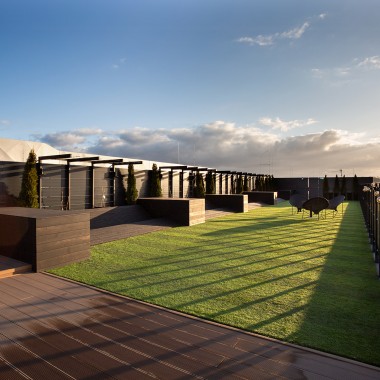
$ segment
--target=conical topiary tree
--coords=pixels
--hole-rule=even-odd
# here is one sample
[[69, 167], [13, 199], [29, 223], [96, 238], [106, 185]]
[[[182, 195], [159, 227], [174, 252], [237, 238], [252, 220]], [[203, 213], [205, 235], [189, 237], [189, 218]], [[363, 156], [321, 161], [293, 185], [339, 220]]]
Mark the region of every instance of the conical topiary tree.
[[336, 175], [334, 185], [334, 197], [339, 195], [340, 189], [340, 182], [338, 176], [339, 175]]
[[323, 197], [327, 199], [329, 199], [329, 184], [328, 180], [327, 175], [325, 175], [323, 181]]
[[206, 175], [206, 194], [214, 194], [216, 193], [215, 188], [215, 178], [212, 172], [210, 171], [208, 171]]
[[241, 194], [243, 191], [243, 180], [242, 175], [239, 175], [237, 179], [236, 186], [236, 194]]
[[134, 165], [129, 163], [128, 168], [127, 184], [126, 195], [126, 203], [129, 205], [135, 204], [138, 197], [138, 192], [136, 186], [136, 181], [134, 173]]
[[359, 194], [358, 196], [359, 190], [359, 182], [356, 174], [355, 173], [352, 183], [352, 199], [354, 200], [358, 200], [359, 198]]
[[244, 179], [243, 186], [243, 190], [244, 192], [249, 191], [248, 184], [248, 178], [247, 174], [245, 174]]
[[345, 175], [343, 175], [341, 183], [340, 194], [345, 195], [343, 196], [347, 197], [347, 186], [346, 179]]
[[37, 208], [39, 207], [38, 194], [38, 176], [36, 164], [37, 162], [37, 158], [33, 148], [29, 154], [28, 158], [25, 164], [22, 179], [21, 190], [19, 194], [19, 203], [21, 207]]
[[197, 172], [195, 178], [194, 196], [197, 198], [205, 198], [205, 191], [204, 182], [202, 174], [198, 171]]
[[152, 166], [152, 170], [148, 172], [149, 188], [149, 196], [152, 197], [161, 197], [162, 195], [161, 180], [161, 176], [156, 164], [154, 163]]

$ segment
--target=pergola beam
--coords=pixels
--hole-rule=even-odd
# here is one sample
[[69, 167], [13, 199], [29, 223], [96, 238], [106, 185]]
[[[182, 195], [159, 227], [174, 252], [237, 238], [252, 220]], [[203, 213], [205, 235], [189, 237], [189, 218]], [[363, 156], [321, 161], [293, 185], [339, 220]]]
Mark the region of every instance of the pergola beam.
[[123, 159], [121, 158], [119, 159], [112, 159], [100, 160], [92, 161], [92, 165], [99, 164], [105, 164], [109, 163], [110, 164], [114, 164], [123, 162]]
[[38, 159], [39, 163], [40, 162], [43, 160], [58, 160], [70, 158], [72, 157], [72, 154], [70, 153], [66, 154], [53, 155], [45, 156], [40, 156]]
[[79, 162], [92, 161], [99, 160], [99, 156], [96, 156], [92, 157], [82, 157], [70, 158], [66, 160], [68, 163], [75, 162]]
[[120, 165], [130, 165], [128, 164], [138, 165], [143, 163], [143, 161], [125, 161], [121, 162], [117, 162], [113, 164], [113, 166]]

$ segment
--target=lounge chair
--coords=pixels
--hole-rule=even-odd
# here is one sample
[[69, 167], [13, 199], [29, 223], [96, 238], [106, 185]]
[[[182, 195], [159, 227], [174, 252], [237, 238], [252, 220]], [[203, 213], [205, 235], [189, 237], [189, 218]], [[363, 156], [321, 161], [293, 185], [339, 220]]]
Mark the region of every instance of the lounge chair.
[[292, 207], [292, 216], [293, 214], [293, 208], [297, 208], [297, 212], [301, 212], [302, 211], [302, 207], [305, 201], [307, 200], [303, 195], [299, 194], [295, 194], [290, 197], [289, 202]]
[[[322, 197], [315, 197], [309, 199], [303, 204], [303, 208], [304, 210], [308, 210], [310, 212], [310, 216], [311, 218], [313, 213], [317, 215], [319, 220], [319, 215], [321, 211], [325, 209], [329, 206], [329, 202], [326, 198]], [[303, 214], [304, 216], [304, 212], [303, 210]]]
[[338, 211], [338, 207], [341, 203], [342, 205], [342, 212], [343, 210], [343, 201], [345, 200], [345, 196], [344, 195], [340, 195], [333, 198], [329, 201], [329, 205], [325, 210], [325, 217], [326, 215], [326, 211], [329, 210], [333, 212], [333, 217], [335, 217], [335, 216]]

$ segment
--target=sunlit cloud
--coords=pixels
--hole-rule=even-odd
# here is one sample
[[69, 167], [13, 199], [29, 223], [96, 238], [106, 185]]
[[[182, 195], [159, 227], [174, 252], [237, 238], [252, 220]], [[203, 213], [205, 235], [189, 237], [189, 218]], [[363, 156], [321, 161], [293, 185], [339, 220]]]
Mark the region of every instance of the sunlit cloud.
[[259, 120], [259, 123], [263, 125], [271, 128], [275, 130], [286, 131], [288, 131], [295, 128], [300, 128], [311, 125], [312, 125], [318, 122], [317, 121], [311, 118], [310, 118], [306, 120], [296, 120], [286, 121], [282, 120], [278, 117], [274, 119], [268, 117], [264, 117]]
[[10, 126], [11, 124], [11, 122], [9, 120], [3, 119], [4, 120], [0, 120], [0, 125], [3, 126]]
[[354, 167], [358, 175], [375, 175], [379, 170], [376, 163], [380, 160], [380, 141], [369, 139], [365, 134], [333, 129], [311, 133], [303, 133], [288, 137], [281, 136], [282, 132], [314, 124], [318, 121], [313, 119], [284, 121], [279, 118], [262, 117], [257, 124], [241, 125], [220, 120], [196, 126], [192, 128], [164, 129], [150, 129], [138, 127], [111, 132], [100, 132], [94, 129], [94, 134], [85, 134], [79, 130], [68, 131], [40, 136], [38, 140], [65, 151], [77, 151], [115, 157], [124, 157], [161, 162], [168, 162], [236, 170], [263, 172], [263, 163], [271, 162], [270, 167], [264, 167], [277, 176], [288, 176], [290, 166], [293, 174], [310, 175], [310, 172], [323, 174], [333, 166], [352, 171]]

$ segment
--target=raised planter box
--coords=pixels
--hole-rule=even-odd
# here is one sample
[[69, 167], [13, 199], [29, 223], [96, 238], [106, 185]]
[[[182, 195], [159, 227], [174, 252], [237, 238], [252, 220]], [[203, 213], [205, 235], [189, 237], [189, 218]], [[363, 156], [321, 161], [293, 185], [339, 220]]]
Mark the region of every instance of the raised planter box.
[[208, 207], [219, 208], [223, 208], [228, 209], [235, 212], [248, 212], [248, 195], [240, 194], [228, 194], [222, 195], [210, 194], [206, 194], [206, 203]]
[[269, 191], [253, 191], [249, 192], [245, 192], [243, 193], [248, 195], [248, 202], [252, 203], [255, 202], [263, 203], [267, 204], [272, 205], [276, 204], [277, 196], [277, 192]]
[[172, 220], [182, 226], [189, 226], [206, 222], [205, 221], [205, 200], [193, 198], [189, 199], [177, 198], [138, 198], [137, 203], [144, 207], [153, 217], [165, 217]]
[[33, 271], [38, 272], [47, 269], [67, 264], [85, 259], [90, 256], [90, 217], [89, 212], [48, 210], [42, 209], [34, 209], [18, 207], [5, 207], [0, 209], [0, 251], [2, 255], [8, 257], [31, 264]]

